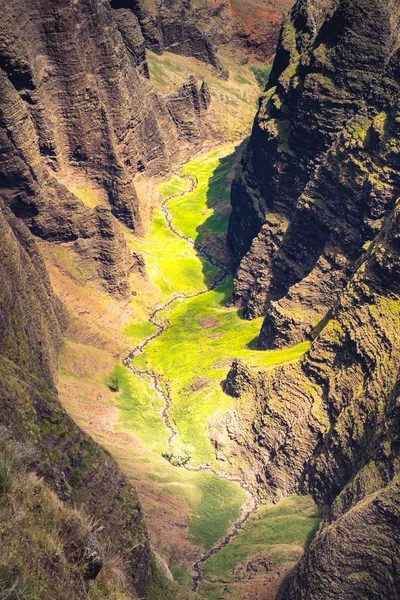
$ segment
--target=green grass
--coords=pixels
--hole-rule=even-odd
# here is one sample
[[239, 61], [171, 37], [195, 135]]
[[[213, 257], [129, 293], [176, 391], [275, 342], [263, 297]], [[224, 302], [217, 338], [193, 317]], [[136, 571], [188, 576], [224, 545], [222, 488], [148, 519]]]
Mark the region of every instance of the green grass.
[[237, 520], [240, 515], [242, 505], [246, 499], [245, 493], [235, 484], [210, 473], [204, 472], [190, 472], [178, 467], [173, 466], [162, 458], [162, 463], [158, 463], [157, 472], [153, 472], [151, 479], [163, 485], [163, 490], [179, 498], [188, 505], [193, 514], [188, 519], [189, 539], [206, 550], [211, 548], [224, 536], [231, 525]]
[[70, 188], [70, 191], [86, 205], [92, 208], [94, 208], [100, 204], [100, 199], [99, 201], [98, 195], [95, 190], [90, 187], [83, 188]]
[[144, 321], [142, 322], [136, 322], [129, 324], [129, 326], [125, 328], [124, 333], [132, 339], [132, 345], [137, 344], [151, 336], [155, 331], [155, 327], [148, 321]]
[[192, 576], [187, 566], [176, 565], [172, 568], [172, 572], [174, 580], [184, 587], [190, 587], [192, 583]]
[[297, 560], [301, 555], [306, 545], [319, 525], [320, 519], [313, 502], [310, 497], [291, 496], [274, 505], [270, 505], [260, 508], [245, 525], [242, 532], [215, 556], [207, 561], [204, 571], [205, 576], [208, 580], [219, 579], [230, 579], [232, 575], [232, 570], [239, 564], [249, 558], [267, 550], [276, 564]]
[[150, 233], [145, 239], [129, 238], [131, 248], [144, 256], [148, 275], [150, 280], [159, 291], [160, 303], [167, 300], [172, 296], [178, 293], [190, 293], [203, 290], [214, 280], [218, 271], [205, 260], [199, 258], [196, 252], [188, 242], [177, 237], [170, 231], [160, 210], [156, 210], [154, 216]]
[[125, 366], [117, 365], [110, 377], [117, 382], [120, 391], [116, 396], [115, 404], [120, 408], [120, 423], [115, 429], [134, 431], [146, 447], [156, 453], [150, 459], [151, 479], [163, 484], [164, 490], [182, 499], [194, 513], [188, 522], [190, 538], [193, 542], [207, 549], [211, 548], [239, 516], [241, 508], [246, 496], [237, 485], [205, 472], [196, 473], [187, 471], [172, 465], [161, 456], [166, 450], [169, 433], [163, 422], [160, 412], [163, 406], [162, 400], [156, 399], [155, 390], [149, 387], [149, 381], [132, 373]]
[[261, 89], [265, 91], [272, 68], [272, 66], [268, 65], [264, 66], [251, 66], [250, 68], [251, 70], [254, 74]]
[[244, 358], [249, 364], [262, 368], [269, 368], [280, 363], [298, 359], [309, 346], [308, 341], [293, 348], [269, 352], [253, 350], [254, 341], [257, 337], [262, 323], [262, 318], [251, 321], [242, 320], [238, 309], [226, 309], [225, 304], [232, 292], [232, 280], [228, 279], [215, 290], [189, 300], [176, 302], [168, 313], [169, 328], [146, 348], [143, 354], [134, 359], [134, 363], [144, 367], [150, 366], [169, 380], [171, 386], [173, 403], [172, 417], [178, 429], [183, 443], [194, 446], [193, 458], [200, 462], [215, 462], [215, 455], [207, 431], [207, 424], [213, 413], [229, 408], [233, 400], [223, 393], [220, 383], [226, 376], [233, 358], [238, 357]]
[[237, 485], [215, 476], [203, 472], [198, 474], [197, 478], [199, 487], [202, 493], [201, 498], [197, 504], [193, 507], [196, 513], [189, 521], [190, 539], [207, 550], [210, 550], [226, 532], [230, 524], [237, 520], [240, 515], [240, 507], [238, 504], [238, 498], [243, 503], [246, 497], [244, 492], [239, 489]]
[[164, 198], [168, 198], [176, 194], [182, 193], [190, 188], [190, 183], [188, 180], [178, 176], [179, 175], [175, 175], [168, 181], [160, 184], [159, 189], [163, 197]]
[[[209, 153], [205, 161], [204, 155], [198, 156], [183, 167], [182, 172], [195, 177], [197, 181], [197, 186], [195, 190], [183, 196], [173, 199], [168, 203], [168, 207], [174, 218], [174, 224], [181, 232], [200, 243], [204, 244], [210, 235], [223, 234], [223, 240], [225, 238], [230, 211], [230, 176], [236, 160], [235, 145], [229, 145]], [[163, 197], [168, 197], [164, 186], [162, 189]], [[231, 153], [226, 156], [227, 151]]]
[[[190, 456], [194, 464], [215, 463], [215, 454], [208, 435], [208, 422], [217, 414], [232, 406], [233, 399], [222, 392], [221, 382], [225, 379], [233, 359], [239, 356], [255, 367], [267, 369], [283, 362], [298, 359], [308, 347], [308, 342], [293, 348], [271, 352], [256, 351], [255, 344], [263, 320], [245, 321], [237, 309], [225, 307], [232, 292], [232, 280], [230, 276], [214, 290], [186, 300], [178, 300], [159, 316], [170, 324], [165, 332], [147, 346], [144, 352], [133, 359], [134, 366], [155, 370], [162, 380], [169, 382], [172, 402], [170, 414], [180, 434], [172, 449], [167, 449], [169, 432], [162, 420], [163, 403], [150, 385], [150, 378], [136, 376], [123, 366], [117, 365], [109, 380], [119, 390], [115, 395], [115, 403], [121, 410], [120, 430], [131, 431], [140, 439], [146, 449], [147, 478], [164, 491], [179, 498], [191, 511], [188, 521], [189, 539], [205, 549], [211, 549], [239, 516], [246, 496], [238, 485], [206, 472], [194, 473], [173, 465], [162, 456], [171, 450], [172, 457]], [[228, 144], [192, 159], [181, 171], [190, 175], [199, 183], [197, 189], [167, 202], [175, 226], [186, 235], [205, 245], [219, 258], [226, 256], [225, 234], [230, 211], [229, 185], [238, 156], [234, 144]], [[179, 292], [190, 294], [205, 290], [219, 272], [200, 256], [187, 241], [180, 239], [169, 230], [160, 211], [156, 209], [149, 235], [143, 240], [129, 242], [145, 256], [149, 281], [161, 304]], [[189, 189], [187, 180], [175, 175], [170, 181], [160, 186], [161, 195], [165, 198]], [[153, 326], [141, 321], [129, 326], [125, 332], [135, 340], [144, 339], [153, 332]], [[184, 581], [186, 576], [182, 568], [177, 577]]]
[[117, 429], [126, 429], [134, 431], [142, 440], [146, 447], [160, 453], [165, 452], [167, 446], [168, 432], [163, 422], [162, 417], [159, 411], [163, 406], [162, 400], [155, 400], [155, 390], [149, 387], [149, 381], [130, 372], [127, 368], [118, 363], [110, 377], [110, 381], [117, 384], [119, 392], [116, 396], [115, 403], [121, 411], [121, 422]]

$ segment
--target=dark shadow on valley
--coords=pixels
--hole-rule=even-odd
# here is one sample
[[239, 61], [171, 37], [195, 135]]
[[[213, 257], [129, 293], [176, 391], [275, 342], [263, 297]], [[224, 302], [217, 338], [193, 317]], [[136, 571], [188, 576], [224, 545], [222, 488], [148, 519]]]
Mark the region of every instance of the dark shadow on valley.
[[[217, 261], [225, 265], [228, 270], [232, 272], [233, 261], [226, 238], [229, 218], [231, 213], [230, 196], [230, 188], [236, 167], [240, 160], [247, 145], [248, 137], [237, 145], [233, 153], [221, 159], [209, 180], [207, 194], [207, 208], [215, 210], [196, 230], [197, 232], [196, 242], [203, 247]], [[196, 251], [202, 265], [203, 274], [205, 285], [210, 286], [215, 279], [210, 270], [210, 264], [201, 253]], [[226, 304], [232, 292], [231, 286], [227, 286], [221, 304]]]

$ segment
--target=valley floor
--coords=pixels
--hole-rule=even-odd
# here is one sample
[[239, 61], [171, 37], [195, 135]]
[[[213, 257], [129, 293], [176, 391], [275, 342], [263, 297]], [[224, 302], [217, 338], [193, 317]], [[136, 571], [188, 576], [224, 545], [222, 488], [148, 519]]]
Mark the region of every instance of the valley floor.
[[[241, 357], [251, 365], [266, 369], [281, 363], [298, 359], [309, 348], [307, 343], [288, 350], [265, 352], [254, 349], [262, 320], [245, 321], [236, 308], [228, 308], [226, 303], [232, 293], [232, 278], [229, 273], [230, 259], [225, 237], [230, 210], [229, 193], [231, 179], [241, 151], [240, 145], [230, 143], [213, 148], [191, 160], [169, 181], [158, 186], [162, 199], [155, 208], [144, 239], [139, 239], [125, 231], [130, 248], [144, 257], [147, 270], [132, 275], [133, 300], [122, 310], [107, 298], [93, 292], [88, 282], [81, 281], [75, 266], [67, 267], [61, 255], [47, 255], [54, 286], [60, 290], [66, 277], [74, 274], [76, 290], [64, 285], [64, 299], [71, 306], [77, 298], [67, 344], [62, 354], [59, 388], [62, 401], [74, 418], [116, 457], [127, 474], [131, 476], [142, 500], [154, 548], [167, 562], [177, 583], [177, 593], [180, 598], [192, 598], [193, 565], [200, 562], [202, 577], [197, 592], [203, 598], [271, 599], [282, 579], [298, 559], [320, 519], [310, 498], [290, 497], [275, 505], [255, 506], [248, 492], [234, 480], [238, 478], [227, 461], [217, 460], [209, 435], [209, 428], [235, 401], [223, 392], [221, 385], [234, 358]], [[229, 532], [247, 513], [251, 514], [235, 537], [206, 562], [201, 561], [216, 546], [220, 547]], [[155, 309], [168, 305], [152, 322], [148, 318]], [[102, 325], [95, 325], [97, 315]]]

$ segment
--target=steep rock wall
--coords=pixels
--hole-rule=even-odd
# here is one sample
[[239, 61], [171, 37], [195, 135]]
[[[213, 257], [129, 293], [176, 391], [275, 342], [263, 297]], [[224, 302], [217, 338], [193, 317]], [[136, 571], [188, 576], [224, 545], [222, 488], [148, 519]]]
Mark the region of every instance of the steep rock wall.
[[[133, 179], [140, 173], [149, 176], [165, 174], [184, 157], [192, 143], [199, 145], [204, 137], [205, 109], [193, 115], [193, 102], [189, 95], [182, 97], [179, 124], [167, 107], [168, 98], [155, 93], [147, 79], [146, 40], [141, 32], [147, 17], [141, 12], [122, 7], [113, 10], [108, 2], [50, 2], [39, 0], [28, 4], [22, 1], [4, 5], [0, 31], [0, 124], [1, 164], [0, 187], [5, 202], [18, 217], [23, 219], [34, 234], [50, 241], [67, 244], [79, 254], [82, 268], [88, 277], [97, 279], [103, 287], [123, 298], [129, 298], [129, 275], [136, 260], [129, 253], [116, 219], [140, 235], [142, 230], [140, 209]], [[185, 135], [186, 122], [192, 136]]]
[[68, 504], [85, 505], [87, 513], [98, 522], [112, 548], [126, 563], [132, 587], [142, 597], [150, 580], [150, 547], [140, 505], [136, 493], [113, 459], [96, 444], [70, 419], [60, 405], [54, 385], [57, 368], [57, 356], [61, 345], [66, 316], [59, 302], [52, 292], [45, 266], [32, 236], [24, 225], [1, 202], [0, 207], [0, 369], [0, 424], [7, 429], [9, 436], [33, 449], [28, 468], [44, 478], [47, 484]]
[[399, 181], [398, 160], [398, 29], [399, 9], [397, 4], [376, 1], [368, 3], [349, 2], [318, 4], [318, 11], [312, 3], [298, 2], [285, 23], [268, 88], [260, 101], [260, 107], [244, 162], [242, 176], [235, 181], [232, 190], [233, 211], [229, 231], [229, 240], [240, 264], [236, 278], [233, 303], [244, 306], [247, 317], [267, 315], [260, 340], [263, 347], [277, 347], [302, 340], [324, 316], [345, 284], [365, 245], [373, 239], [396, 201]]
[[201, 3], [196, 3], [193, 7], [194, 16], [197, 23], [213, 42], [214, 46], [219, 47], [229, 44], [235, 58], [240, 64], [250, 60], [271, 61], [275, 53], [281, 26], [284, 18], [293, 4], [292, 0], [268, 1], [260, 2], [256, 0], [250, 0], [243, 2], [236, 0], [206, 0]]
[[279, 367], [268, 372], [253, 371], [240, 361], [233, 364], [224, 389], [238, 398], [236, 409], [214, 428], [213, 435], [217, 450], [237, 464], [255, 491], [262, 496], [275, 500], [296, 492], [311, 493], [326, 515], [325, 521], [298, 569], [288, 583], [282, 598], [396, 598], [400, 595], [398, 554], [394, 541], [397, 530], [399, 471], [399, 421], [400, 341], [400, 273], [399, 250], [400, 213], [398, 205], [360, 262], [356, 272], [347, 284], [323, 329], [300, 362]]
[[266, 314], [259, 342], [266, 350], [310, 339], [311, 347], [300, 361], [267, 371], [256, 371], [235, 360], [224, 388], [237, 399], [235, 409], [211, 428], [216, 450], [235, 463], [257, 493], [274, 501], [294, 492], [311, 493], [325, 516], [318, 533], [279, 595], [282, 600], [336, 598], [400, 598], [398, 552], [395, 540], [398, 533], [399, 495], [399, 382], [400, 378], [399, 329], [400, 316], [399, 209], [399, 38], [400, 6], [398, 2], [344, 0], [319, 3], [298, 1], [284, 25], [268, 88], [260, 101], [260, 107], [239, 178], [233, 183], [229, 239], [239, 262], [233, 302], [243, 306], [248, 317]]

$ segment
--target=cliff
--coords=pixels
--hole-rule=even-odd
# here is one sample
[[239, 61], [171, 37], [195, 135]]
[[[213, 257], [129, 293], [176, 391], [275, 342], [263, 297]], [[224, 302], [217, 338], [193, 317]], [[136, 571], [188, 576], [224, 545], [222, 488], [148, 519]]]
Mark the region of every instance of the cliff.
[[[61, 305], [52, 292], [45, 267], [33, 238], [26, 227], [2, 203], [0, 217], [0, 258], [1, 270], [0, 353], [1, 369], [0, 386], [1, 408], [1, 479], [4, 486], [4, 456], [12, 456], [10, 470], [16, 469], [16, 482], [21, 469], [30, 472], [23, 494], [17, 484], [14, 493], [14, 535], [20, 526], [24, 535], [32, 535], [32, 545], [39, 548], [33, 558], [28, 558], [22, 545], [14, 556], [10, 549], [14, 541], [6, 527], [2, 529], [3, 560], [10, 575], [17, 573], [20, 584], [36, 572], [34, 598], [49, 598], [57, 585], [63, 588], [56, 597], [86, 597], [89, 580], [96, 578], [104, 563], [108, 551], [126, 562], [132, 588], [140, 595], [144, 594], [151, 578], [149, 542], [137, 495], [112, 458], [78, 428], [61, 407], [54, 384], [57, 368], [57, 357], [62, 341], [62, 331], [65, 326], [66, 317]], [[33, 492], [28, 483], [41, 486], [44, 510], [52, 511], [60, 522], [59, 529], [51, 530], [53, 520], [39, 525], [40, 511], [35, 513], [28, 503]], [[7, 510], [10, 490], [0, 492], [1, 511]], [[33, 514], [28, 525], [22, 521], [26, 503]], [[22, 466], [16, 463], [20, 447], [26, 448]], [[73, 506], [83, 506], [87, 520], [78, 512], [70, 512]], [[63, 526], [78, 529], [74, 534], [63, 536]], [[34, 530], [38, 536], [49, 536], [43, 544], [33, 535]], [[43, 478], [43, 483], [36, 484], [32, 473]], [[56, 502], [50, 490], [60, 499]], [[87, 524], [74, 526], [80, 520]]]
[[267, 90], [263, 95], [240, 175], [233, 184], [229, 240], [239, 263], [232, 302], [244, 307], [245, 316], [266, 315], [258, 344], [266, 349], [293, 345], [308, 338], [312, 345], [299, 362], [262, 372], [248, 368], [241, 360], [234, 363], [225, 384], [226, 391], [237, 398], [236, 408], [213, 431], [217, 451], [231, 457], [258, 495], [276, 500], [294, 492], [311, 493], [326, 517], [297, 568], [279, 594], [281, 599], [364, 598], [396, 598], [400, 595], [398, 554], [395, 539], [398, 534], [399, 488], [398, 385], [400, 373], [399, 338], [400, 274], [399, 251], [399, 43], [400, 5], [396, 2], [369, 1], [304, 2], [298, 1], [285, 23]]
[[269, 62], [273, 59], [278, 41], [280, 29], [285, 16], [294, 3], [290, 0], [282, 0], [278, 2], [271, 0], [261, 2], [254, 0], [243, 2], [236, 0], [205, 0], [201, 3], [197, 3], [192, 7], [194, 18], [200, 29], [204, 31], [218, 49], [228, 44], [237, 62], [244, 63], [250, 60]]
[[[322, 23], [321, 4], [318, 13], [307, 12], [304, 3], [298, 3], [285, 23], [268, 88], [262, 98], [245, 160], [243, 176], [237, 179], [232, 190], [233, 215], [230, 222], [229, 239], [240, 264], [235, 283], [234, 303], [245, 307], [247, 318], [267, 314], [260, 342], [265, 347], [277, 347], [303, 339], [324, 316], [347, 281], [366, 244], [373, 240], [397, 199], [398, 177], [397, 162], [398, 140], [398, 48], [396, 7], [376, 2], [359, 5], [353, 2], [340, 4], [334, 13]], [[334, 3], [327, 3], [325, 11], [332, 11]]]
[[0, 33], [0, 93], [1, 165], [0, 186], [5, 203], [16, 216], [23, 219], [34, 234], [47, 240], [68, 244], [72, 252], [78, 253], [83, 271], [101, 286], [123, 298], [129, 297], [129, 275], [136, 261], [130, 255], [117, 220], [137, 234], [142, 233], [142, 218], [134, 183], [138, 174], [148, 177], [167, 173], [205, 139], [206, 107], [203, 102], [201, 114], [193, 104], [192, 95], [180, 94], [179, 120], [171, 106], [176, 104], [176, 94], [171, 98], [156, 93], [148, 81], [149, 73], [146, 54], [151, 18], [140, 6], [117, 7], [88, 0], [80, 3], [39, 0], [28, 4], [22, 1], [4, 5]]

